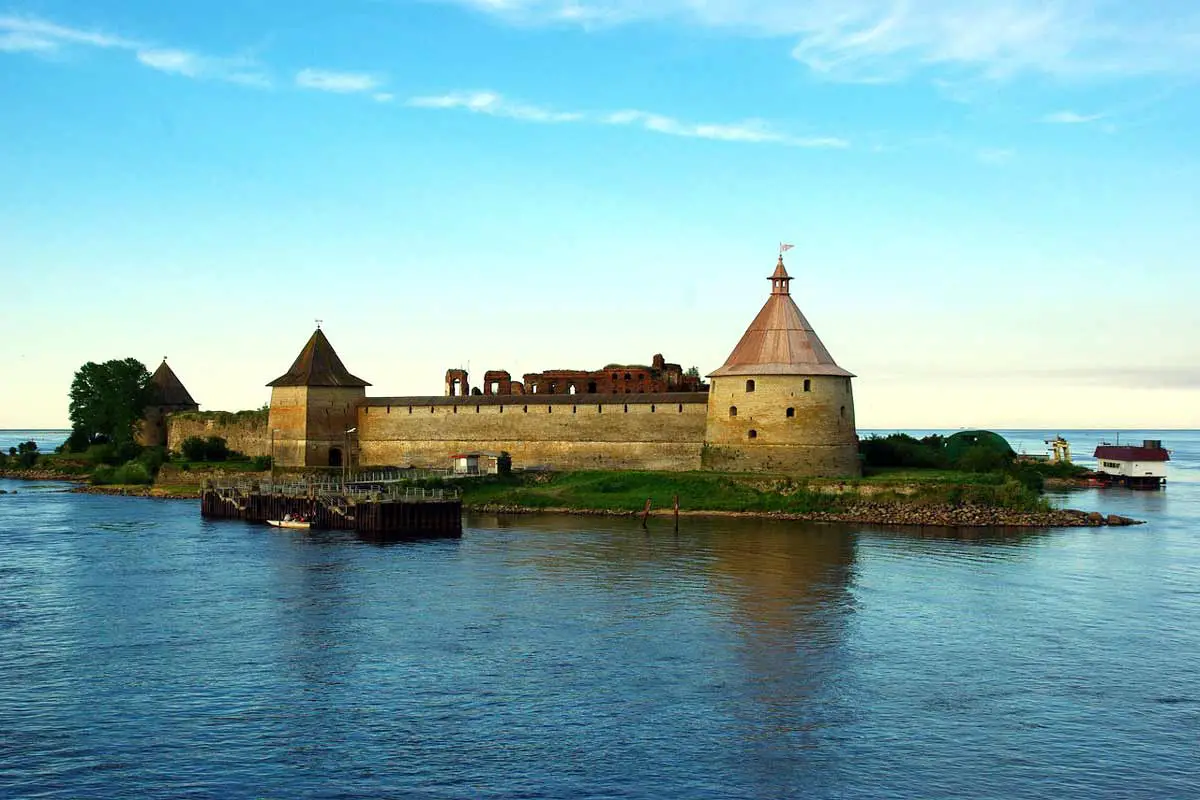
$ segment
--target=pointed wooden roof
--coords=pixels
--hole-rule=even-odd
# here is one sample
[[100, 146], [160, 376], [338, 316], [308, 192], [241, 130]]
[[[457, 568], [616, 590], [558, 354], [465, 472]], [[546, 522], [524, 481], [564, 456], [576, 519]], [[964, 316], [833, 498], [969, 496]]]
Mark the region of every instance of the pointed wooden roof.
[[367, 387], [369, 383], [349, 373], [321, 329], [317, 328], [287, 373], [266, 385], [273, 387], [300, 386], [347, 387]]
[[167, 363], [165, 356], [163, 361], [151, 377], [151, 384], [155, 389], [157, 396], [157, 403], [161, 405], [198, 406], [188, 391]]
[[769, 279], [772, 283], [772, 293], [723, 366], [708, 377], [719, 377], [743, 375], [824, 375], [854, 377], [852, 373], [839, 367], [790, 296], [789, 284], [791, 280], [780, 257], [775, 270]]

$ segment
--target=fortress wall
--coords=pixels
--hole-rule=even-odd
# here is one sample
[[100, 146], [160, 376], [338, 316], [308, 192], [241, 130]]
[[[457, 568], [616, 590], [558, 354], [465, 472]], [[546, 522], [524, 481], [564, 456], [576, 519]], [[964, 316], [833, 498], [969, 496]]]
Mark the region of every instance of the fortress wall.
[[704, 395], [685, 399], [669, 396], [580, 396], [577, 403], [574, 397], [557, 396], [550, 400], [529, 395], [509, 397], [501, 404], [494, 398], [454, 398], [458, 402], [447, 403], [445, 398], [411, 398], [373, 399], [359, 409], [359, 462], [364, 465], [406, 465], [447, 468], [452, 454], [465, 451], [510, 452], [515, 467], [544, 466], [559, 469], [623, 469], [682, 470], [699, 469], [707, 406]]
[[178, 452], [184, 440], [193, 436], [204, 438], [215, 436], [225, 439], [229, 448], [251, 456], [268, 455], [270, 445], [266, 414], [256, 413], [233, 414], [226, 412], [185, 412], [168, 415], [166, 419], [167, 449]]

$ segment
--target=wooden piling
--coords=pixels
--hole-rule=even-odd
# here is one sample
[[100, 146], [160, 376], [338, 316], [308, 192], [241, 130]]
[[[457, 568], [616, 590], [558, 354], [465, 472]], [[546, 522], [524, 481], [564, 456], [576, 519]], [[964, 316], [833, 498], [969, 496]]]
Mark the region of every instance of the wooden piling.
[[211, 519], [231, 519], [257, 523], [283, 519], [287, 515], [303, 517], [311, 521], [313, 529], [352, 530], [378, 538], [429, 535], [458, 537], [462, 532], [462, 506], [459, 498], [382, 499], [370, 502], [356, 502], [351, 498], [342, 496], [322, 498], [311, 492], [298, 496], [206, 487], [201, 493], [201, 516]]

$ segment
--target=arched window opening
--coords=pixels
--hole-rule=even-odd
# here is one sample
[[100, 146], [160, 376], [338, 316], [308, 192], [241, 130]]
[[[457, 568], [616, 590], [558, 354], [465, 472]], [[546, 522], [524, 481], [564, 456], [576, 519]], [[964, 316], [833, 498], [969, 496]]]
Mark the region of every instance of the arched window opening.
[[553, 383], [550, 383], [548, 389], [548, 394], [557, 394], [557, 384]]
[[627, 372], [624, 375], [624, 380], [628, 381], [631, 380], [631, 374]]
[[683, 413], [683, 404], [679, 404], [678, 407], [678, 411], [679, 413]]
[[593, 394], [597, 392], [597, 384], [594, 380], [588, 383], [587, 390], [589, 394]]
[[408, 413], [411, 414], [413, 413], [413, 408], [414, 407], [410, 406], [408, 408]]
[[803, 388], [804, 392], [811, 392], [811, 379], [805, 379], [804, 381]]
[[453, 406], [453, 413], [456, 414], [458, 413], [458, 406], [456, 405], [457, 406]]
[[738, 410], [736, 406], [731, 406], [729, 409], [729, 416], [734, 419], [738, 414]]
[[758, 434], [756, 430], [752, 429], [748, 431], [748, 438], [752, 440], [757, 438]]
[[573, 395], [577, 394], [577, 388], [575, 384], [570, 384], [568, 387], [568, 394]]
[[578, 407], [573, 405], [572, 408], [572, 413], [574, 414], [578, 413], [577, 412]]
[[650, 408], [651, 413], [655, 413], [656, 411], [656, 407], [653, 403]]
[[480, 413], [481, 407], [480, 405], [476, 405], [475, 407], [476, 413]]
[[627, 403], [625, 406], [624, 404], [624, 413], [628, 413], [629, 407]]
[[500, 385], [498, 381], [493, 381], [490, 385], [490, 393], [494, 395], [495, 394], [499, 394]]
[[523, 413], [528, 413], [528, 406], [526, 405], [524, 406], [523, 407]]
[[539, 391], [539, 386], [536, 382], [531, 385], [531, 392], [534, 393], [538, 393]]
[[840, 414], [842, 418], [846, 418], [846, 408], [845, 406], [841, 406], [840, 410]]
[[601, 414], [603, 410], [603, 406], [598, 404], [597, 409], [597, 414]]
[[755, 391], [755, 382], [752, 378], [746, 381], [746, 386], [745, 390], [747, 393], [751, 393]]
[[547, 411], [548, 413], [552, 413], [552, 406], [547, 405]]
[[338, 467], [342, 466], [342, 452], [340, 448], [333, 447], [335, 448], [330, 448], [329, 455], [329, 467]]
[[790, 407], [786, 409], [786, 417], [790, 419], [795, 417], [795, 411], [794, 407]]

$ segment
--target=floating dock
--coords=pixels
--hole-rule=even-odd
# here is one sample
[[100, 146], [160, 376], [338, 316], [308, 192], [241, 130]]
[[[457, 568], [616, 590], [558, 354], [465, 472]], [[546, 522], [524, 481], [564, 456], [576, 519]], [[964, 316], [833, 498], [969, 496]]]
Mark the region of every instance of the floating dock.
[[313, 529], [355, 531], [369, 538], [400, 538], [422, 536], [459, 537], [462, 533], [462, 503], [458, 492], [452, 489], [432, 489], [408, 486], [356, 484], [280, 483], [239, 481], [221, 483], [209, 481], [204, 485], [201, 495], [201, 513], [204, 518], [238, 520], [264, 524], [268, 521], [301, 516], [310, 522]]

